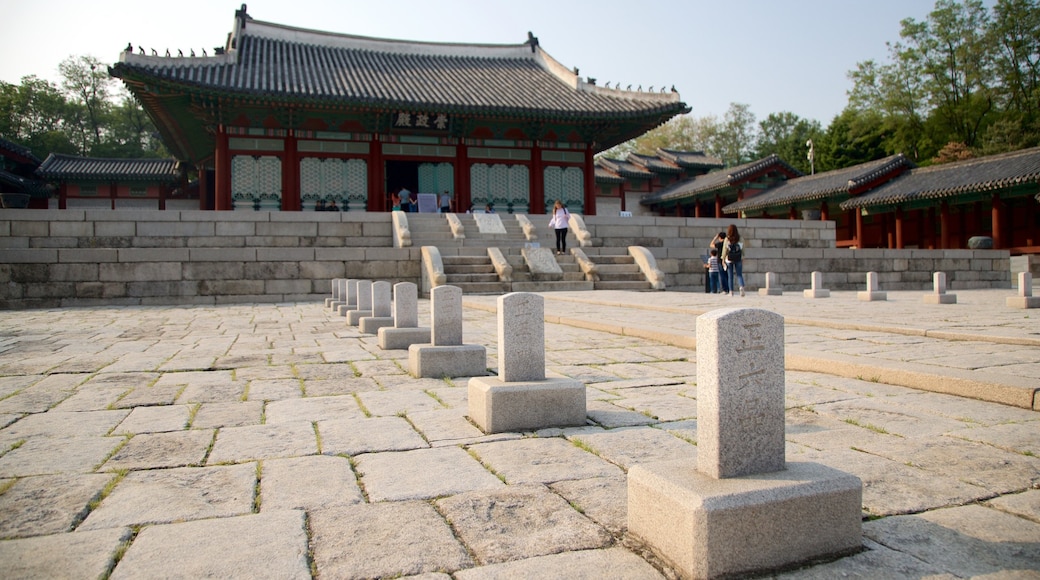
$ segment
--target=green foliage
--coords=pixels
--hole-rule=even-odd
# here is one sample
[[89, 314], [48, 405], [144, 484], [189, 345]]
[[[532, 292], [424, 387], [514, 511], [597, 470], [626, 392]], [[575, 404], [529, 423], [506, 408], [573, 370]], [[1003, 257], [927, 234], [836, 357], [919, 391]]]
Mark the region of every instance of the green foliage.
[[106, 65], [92, 56], [68, 57], [58, 66], [63, 80], [57, 85], [32, 75], [23, 77], [18, 85], [0, 81], [0, 135], [31, 149], [41, 160], [51, 153], [59, 153], [103, 157], [169, 157], [158, 138], [156, 129], [144, 110], [116, 80], [109, 76]]
[[790, 112], [771, 113], [765, 120], [759, 122], [759, 130], [754, 158], [762, 158], [774, 153], [807, 175], [812, 172], [812, 165], [809, 160], [807, 142], [812, 140], [814, 145], [822, 139], [823, 129], [818, 121], [803, 119]]

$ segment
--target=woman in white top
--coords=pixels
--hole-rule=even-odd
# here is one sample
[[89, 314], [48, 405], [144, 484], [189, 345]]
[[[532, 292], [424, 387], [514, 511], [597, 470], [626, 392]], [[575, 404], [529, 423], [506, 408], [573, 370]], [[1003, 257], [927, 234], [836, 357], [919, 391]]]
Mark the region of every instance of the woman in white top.
[[560, 200], [556, 200], [553, 209], [553, 213], [549, 226], [554, 229], [556, 237], [556, 255], [566, 254], [566, 238], [568, 231], [569, 217], [569, 213]]

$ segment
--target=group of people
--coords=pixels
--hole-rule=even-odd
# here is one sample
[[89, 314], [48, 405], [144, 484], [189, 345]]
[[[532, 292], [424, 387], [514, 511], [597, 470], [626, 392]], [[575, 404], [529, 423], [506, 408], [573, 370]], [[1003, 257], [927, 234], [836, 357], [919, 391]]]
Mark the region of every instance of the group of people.
[[719, 232], [710, 243], [708, 263], [704, 265], [708, 271], [708, 292], [713, 293], [732, 295], [738, 287], [740, 296], [745, 296], [745, 285], [742, 273], [743, 244], [737, 226], [731, 223], [726, 232]]
[[[391, 211], [418, 212], [418, 201], [410, 190], [404, 187], [402, 187], [391, 193]], [[442, 193], [438, 197], [438, 208], [440, 213], [449, 213], [454, 211], [454, 200], [447, 190]]]
[[341, 211], [335, 200], [335, 198], [327, 203], [325, 200], [318, 200], [315, 202], [314, 211]]

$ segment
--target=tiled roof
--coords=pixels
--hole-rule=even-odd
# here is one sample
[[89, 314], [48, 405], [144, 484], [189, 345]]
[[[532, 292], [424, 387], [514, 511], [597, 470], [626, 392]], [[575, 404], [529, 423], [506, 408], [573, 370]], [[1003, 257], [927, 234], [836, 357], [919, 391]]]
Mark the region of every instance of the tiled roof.
[[178, 179], [180, 174], [179, 162], [173, 159], [117, 159], [91, 158], [57, 154], [50, 154], [37, 171], [38, 176], [49, 179], [147, 181], [156, 182], [172, 182]]
[[720, 169], [724, 167], [724, 163], [720, 158], [709, 156], [701, 151], [681, 151], [659, 148], [656, 151], [657, 156], [661, 158], [672, 162], [681, 167], [689, 168], [708, 169]]
[[350, 102], [363, 106], [393, 109], [480, 113], [508, 112], [534, 118], [567, 120], [572, 118], [627, 119], [689, 111], [678, 94], [619, 90], [588, 84], [542, 50], [535, 37], [517, 45], [485, 45], [413, 42], [320, 32], [255, 20], [244, 14], [238, 14], [225, 54], [203, 57], [159, 57], [125, 52], [110, 72], [116, 77], [163, 81], [204, 92], [237, 94], [275, 100], [321, 104]]
[[0, 185], [6, 186], [0, 188], [5, 191], [13, 191], [33, 195], [44, 196], [50, 193], [47, 184], [41, 181], [27, 178], [19, 176], [4, 170], [0, 170]]
[[17, 144], [1, 137], [0, 138], [0, 152], [7, 153], [22, 158], [28, 163], [38, 166], [41, 162], [39, 158], [35, 156], [29, 148]]
[[653, 156], [649, 156], [633, 153], [629, 153], [626, 158], [627, 161], [636, 165], [646, 168], [655, 173], [682, 174], [682, 168], [672, 162]]
[[596, 160], [597, 164], [623, 177], [628, 177], [638, 179], [648, 180], [653, 177], [653, 173], [643, 167], [624, 160], [602, 157]]
[[609, 170], [596, 164], [594, 168], [595, 174], [594, 180], [598, 183], [624, 183], [624, 178]]
[[723, 208], [724, 213], [732, 213], [776, 207], [785, 207], [794, 203], [821, 200], [837, 194], [856, 193], [858, 189], [869, 186], [888, 175], [889, 179], [914, 166], [902, 153], [881, 159], [845, 168], [791, 179], [780, 185], [762, 193], [728, 205]]
[[802, 176], [801, 172], [783, 161], [779, 156], [772, 154], [762, 159], [731, 168], [712, 172], [673, 184], [643, 198], [640, 203], [644, 205], [650, 205], [692, 197], [705, 193], [728, 188], [766, 173], [773, 171], [779, 171], [790, 176]]
[[843, 210], [875, 206], [891, 205], [918, 200], [931, 200], [954, 197], [967, 193], [993, 191], [1030, 183], [1040, 183], [1040, 147], [997, 155], [914, 169], [905, 175], [865, 194], [853, 197], [840, 205]]

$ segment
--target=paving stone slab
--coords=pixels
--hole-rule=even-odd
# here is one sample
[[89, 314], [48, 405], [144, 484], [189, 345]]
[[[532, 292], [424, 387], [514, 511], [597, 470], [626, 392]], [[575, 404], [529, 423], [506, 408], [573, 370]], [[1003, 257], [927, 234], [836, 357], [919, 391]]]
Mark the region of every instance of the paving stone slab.
[[134, 436], [98, 469], [102, 471], [153, 469], [192, 466], [199, 466], [205, 458], [206, 453], [214, 437], [214, 430], [196, 430], [159, 433], [147, 433]]
[[81, 386], [74, 395], [66, 399], [51, 409], [51, 411], [69, 412], [90, 411], [100, 411], [108, 409], [126, 393], [129, 389], [122, 387], [115, 386], [101, 387], [97, 386], [91, 387], [85, 387]]
[[95, 474], [60, 474], [27, 477], [19, 479], [0, 496], [0, 538], [15, 538], [67, 532], [87, 514], [89, 502], [99, 497], [104, 487], [113, 479], [113, 475]]
[[101, 578], [105, 576], [113, 560], [125, 541], [131, 537], [131, 530], [127, 528], [113, 528], [101, 530], [41, 536], [32, 538], [0, 541], [0, 560], [3, 564], [3, 577], [8, 580], [35, 580], [39, 579], [58, 580], [78, 580], [84, 578]]
[[351, 395], [358, 392], [379, 390], [380, 386], [373, 378], [351, 378], [349, 379], [305, 379], [303, 389], [306, 398], [343, 395]]
[[1035, 457], [1040, 456], [1040, 437], [1036, 437], [1040, 430], [1040, 420], [1027, 422], [1010, 424], [1003, 424], [959, 430], [948, 433], [949, 436], [966, 440], [984, 443], [1001, 449]]
[[291, 365], [266, 365], [262, 366], [249, 366], [236, 368], [234, 375], [234, 379], [238, 381], [250, 381], [260, 379], [292, 379], [297, 377], [294, 367]]
[[589, 419], [607, 429], [622, 427], [649, 425], [658, 422], [658, 420], [636, 411], [619, 406], [613, 403], [619, 399], [613, 399], [609, 401], [601, 401], [595, 400], [587, 401], [586, 408], [586, 413]]
[[645, 378], [609, 381], [597, 383], [587, 383], [586, 387], [593, 387], [608, 391], [616, 392], [625, 389], [639, 389], [651, 387], [655, 387], [672, 386], [681, 388], [687, 385], [684, 381], [674, 377], [649, 377]]
[[329, 455], [343, 454], [352, 456], [364, 453], [413, 450], [430, 447], [405, 419], [398, 417], [374, 417], [372, 418], [350, 418], [318, 421], [318, 429], [322, 443], [322, 453]]
[[36, 437], [27, 440], [23, 445], [4, 454], [0, 459], [0, 477], [17, 477], [61, 473], [88, 473], [93, 471], [117, 448], [125, 442], [125, 437], [68, 437], [62, 438]]
[[361, 419], [365, 417], [359, 406], [355, 397], [350, 395], [311, 397], [268, 402], [265, 408], [266, 423], [271, 424], [304, 421], [318, 421], [338, 419]]
[[355, 457], [357, 471], [361, 477], [361, 481], [370, 501], [397, 501], [413, 499], [427, 499], [474, 490], [500, 489], [504, 484], [462, 449], [457, 446], [398, 452], [363, 454]]
[[601, 548], [611, 545], [612, 539], [608, 532], [577, 512], [562, 498], [540, 485], [518, 485], [495, 491], [473, 491], [441, 499], [434, 502], [481, 564], [497, 563], [569, 551]]
[[240, 401], [238, 402], [218, 402], [201, 404], [192, 421], [191, 428], [196, 429], [208, 429], [226, 427], [231, 427], [260, 424], [264, 411], [264, 403], [260, 401]]
[[140, 386], [135, 388], [126, 395], [113, 404], [113, 408], [128, 408], [150, 406], [169, 405], [173, 404], [177, 397], [184, 389], [184, 385], [170, 383], [159, 386]]
[[248, 463], [234, 466], [192, 467], [157, 470], [137, 471], [129, 473], [85, 520], [78, 529], [88, 530], [119, 526], [153, 524], [248, 514], [252, 511], [254, 488], [256, 477], [256, 463]]
[[862, 398], [813, 405], [813, 409], [818, 413], [839, 418], [864, 427], [869, 426], [888, 433], [904, 437], [914, 438], [929, 437], [964, 428], [968, 425], [964, 422], [937, 416], [905, 406], [895, 406], [868, 398]]
[[[377, 377], [378, 383], [376, 388], [367, 390], [374, 391], [382, 389], [397, 391], [437, 391], [449, 388], [449, 383], [457, 385], [466, 385], [465, 381], [460, 378], [449, 379], [435, 378], [414, 378], [409, 375], [392, 374]], [[402, 365], [407, 366], [408, 357], [407, 350], [403, 350]]]
[[52, 411], [28, 415], [0, 431], [2, 435], [20, 438], [41, 437], [64, 437], [105, 436], [114, 429], [130, 412], [125, 410], [115, 410], [111, 411], [98, 411], [68, 412]]
[[881, 446], [871, 441], [863, 442], [860, 447], [863, 451], [904, 463], [932, 472], [948, 476], [970, 484], [982, 487], [997, 494], [1021, 491], [1040, 484], [1040, 459], [1002, 450], [991, 446], [948, 437], [939, 437], [926, 440], [908, 440], [896, 438]]
[[[401, 502], [359, 505], [318, 510], [310, 514], [309, 525], [312, 532], [311, 542], [314, 560], [319, 576], [325, 578], [350, 579], [378, 578], [441, 571], [450, 573], [474, 565], [466, 550], [455, 537], [445, 520], [426, 502], [407, 501]], [[424, 538], [420, 543], [414, 540], [419, 537]]]
[[549, 488], [567, 500], [583, 514], [602, 526], [617, 537], [622, 537], [627, 529], [627, 477], [618, 476], [562, 481], [550, 484]]
[[431, 445], [442, 444], [459, 444], [473, 442], [484, 438], [484, 433], [470, 422], [467, 417], [468, 409], [464, 408], [444, 408], [436, 410], [412, 412], [407, 414], [407, 418], [421, 434]]
[[665, 579], [663, 575], [647, 562], [635, 554], [622, 548], [588, 550], [535, 557], [517, 561], [490, 565], [458, 571], [455, 575], [457, 580], [502, 580], [520, 578], [539, 578], [547, 575], [575, 580], [597, 580], [610, 578], [640, 580]]
[[379, 382], [384, 376], [401, 375], [407, 374], [395, 360], [369, 360], [367, 361], [354, 361], [354, 365], [363, 377], [375, 378]]
[[777, 580], [831, 580], [838, 578], [872, 580], [883, 576], [887, 580], [955, 580], [960, 577], [944, 572], [939, 568], [897, 550], [893, 550], [866, 539], [864, 545], [866, 549], [858, 554], [827, 563], [817, 565], [807, 568], [776, 574]]
[[317, 440], [313, 425], [308, 421], [294, 421], [294, 422], [222, 428], [219, 432], [217, 439], [207, 460], [208, 465], [248, 461], [252, 460], [309, 455], [318, 453]]
[[43, 413], [73, 395], [78, 384], [83, 380], [83, 375], [50, 375], [9, 397], [0, 401], [0, 413]]
[[993, 499], [984, 504], [996, 509], [1025, 518], [1040, 524], [1040, 490], [1030, 490], [1022, 493], [1005, 495]]
[[678, 459], [688, 459], [696, 461], [696, 446], [659, 429], [647, 427], [634, 427], [614, 429], [606, 431], [575, 434], [568, 438], [588, 447], [596, 455], [619, 466], [627, 471], [633, 464]]
[[561, 438], [543, 438], [539, 437], [477, 444], [469, 446], [469, 450], [496, 473], [504, 478], [509, 485], [529, 483], [549, 483], [565, 480], [615, 476], [623, 475], [620, 468], [578, 447], [573, 443]]
[[389, 416], [416, 411], [426, 411], [444, 408], [440, 402], [423, 391], [415, 390], [408, 390], [404, 391], [374, 391], [358, 393], [358, 397], [362, 404], [369, 413], [376, 416]]
[[291, 379], [260, 379], [249, 381], [247, 391], [247, 400], [254, 400], [275, 401], [285, 399], [298, 398], [303, 396], [302, 389], [302, 382], [298, 379], [293, 378]]
[[163, 578], [236, 578], [311, 579], [307, 556], [308, 550], [304, 511], [285, 510], [251, 515], [146, 527], [139, 534], [112, 573], [111, 579], [131, 579], [157, 576], [156, 562], [168, 563], [161, 572]]
[[305, 380], [350, 380], [358, 378], [357, 373], [353, 365], [344, 363], [318, 363], [314, 364], [301, 364], [296, 366], [296, 376]]
[[265, 460], [262, 465], [261, 486], [261, 512], [290, 509], [302, 509], [311, 511], [336, 506], [351, 505], [363, 502], [362, 494], [348, 460], [340, 457], [317, 456], [294, 458]]
[[863, 530], [865, 536], [878, 543], [913, 556], [943, 571], [962, 577], [981, 576], [991, 574], [1009, 577], [1017, 572], [1025, 578], [1040, 571], [1040, 524], [980, 505], [968, 505], [912, 515], [888, 517], [864, 523]]
[[639, 392], [630, 394], [627, 390], [623, 397], [611, 403], [616, 406], [630, 409], [650, 418], [660, 421], [675, 421], [687, 419], [695, 419], [697, 415], [697, 403], [696, 399], [675, 393], [643, 393]]
[[150, 433], [176, 431], [186, 429], [192, 408], [188, 405], [165, 405], [154, 407], [136, 407], [129, 414], [113, 431], [114, 434]]

